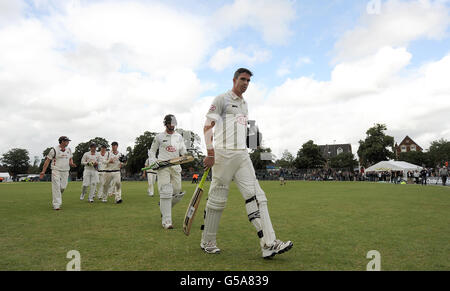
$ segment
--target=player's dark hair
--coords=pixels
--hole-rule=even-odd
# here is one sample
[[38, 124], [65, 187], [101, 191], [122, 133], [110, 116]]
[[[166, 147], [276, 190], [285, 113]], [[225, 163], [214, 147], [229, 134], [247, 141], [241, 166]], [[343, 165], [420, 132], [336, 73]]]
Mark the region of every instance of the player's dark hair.
[[115, 141], [111, 143], [112, 146], [117, 145], [118, 147], [118, 142], [115, 142]]
[[245, 73], [250, 74], [248, 75], [253, 76], [253, 73], [249, 70], [245, 68], [240, 68], [235, 72], [234, 77], [233, 79], [237, 79], [238, 78], [240, 74]]

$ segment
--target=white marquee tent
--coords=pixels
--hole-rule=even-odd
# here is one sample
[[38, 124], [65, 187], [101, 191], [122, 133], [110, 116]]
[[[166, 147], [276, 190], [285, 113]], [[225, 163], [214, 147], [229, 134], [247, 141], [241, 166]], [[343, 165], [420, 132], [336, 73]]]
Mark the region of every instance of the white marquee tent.
[[366, 169], [365, 168], [365, 172], [374, 172], [395, 171], [402, 171], [403, 173], [403, 177], [406, 177], [406, 173], [409, 171], [422, 170], [422, 167], [407, 162], [401, 161], [382, 161], [378, 163]]

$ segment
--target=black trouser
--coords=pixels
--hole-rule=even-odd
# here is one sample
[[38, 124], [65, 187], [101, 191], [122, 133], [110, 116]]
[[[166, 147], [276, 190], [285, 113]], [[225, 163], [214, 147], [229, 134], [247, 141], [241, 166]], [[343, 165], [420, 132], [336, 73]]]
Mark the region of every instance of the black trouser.
[[442, 182], [443, 186], [447, 186], [446, 185], [447, 176], [442, 176]]
[[424, 178], [422, 175], [422, 179], [421, 184], [424, 185], [424, 184], [427, 185], [427, 181], [426, 178], [427, 180], [426, 175]]

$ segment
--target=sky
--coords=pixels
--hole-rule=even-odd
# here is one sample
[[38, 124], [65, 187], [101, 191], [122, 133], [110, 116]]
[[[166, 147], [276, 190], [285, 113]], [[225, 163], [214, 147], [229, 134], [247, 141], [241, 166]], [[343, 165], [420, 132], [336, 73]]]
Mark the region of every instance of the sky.
[[279, 158], [285, 149], [295, 154], [308, 139], [319, 145], [350, 143], [355, 154], [368, 129], [378, 123], [386, 124], [388, 133], [399, 144], [407, 134], [424, 149], [428, 149], [431, 142], [443, 138], [450, 141], [450, 0], [318, 0], [314, 1], [288, 0], [133, 0], [128, 1], [110, 0], [0, 0], [0, 155], [12, 148], [28, 149], [32, 161], [48, 147], [57, 145], [58, 136], [65, 135], [72, 139], [71, 148], [94, 137], [103, 137], [110, 141], [119, 141], [119, 151], [134, 145], [134, 139], [146, 131], [163, 132], [163, 117], [170, 113], [177, 117], [179, 127], [193, 131], [201, 136], [206, 113], [214, 97], [231, 89], [233, 74], [239, 67], [246, 67], [255, 73], [244, 96], [249, 106], [249, 119], [255, 120], [263, 134], [263, 143]]

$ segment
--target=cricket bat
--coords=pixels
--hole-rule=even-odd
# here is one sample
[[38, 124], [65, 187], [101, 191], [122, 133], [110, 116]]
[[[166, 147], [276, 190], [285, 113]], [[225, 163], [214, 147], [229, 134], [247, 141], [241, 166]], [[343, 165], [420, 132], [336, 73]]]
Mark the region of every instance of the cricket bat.
[[188, 207], [186, 212], [183, 224], [183, 231], [187, 237], [190, 233], [190, 232], [195, 215], [199, 206], [200, 201], [204, 191], [203, 188], [204, 184], [209, 173], [210, 169], [207, 169], [204, 173], [201, 180], [199, 184], [196, 188], [194, 193], [191, 199]]
[[148, 167], [142, 168], [141, 171], [154, 170], [159, 170], [163, 168], [172, 166], [186, 163], [194, 161], [194, 157], [192, 156], [183, 156], [175, 158], [169, 160], [161, 161], [152, 164]]

